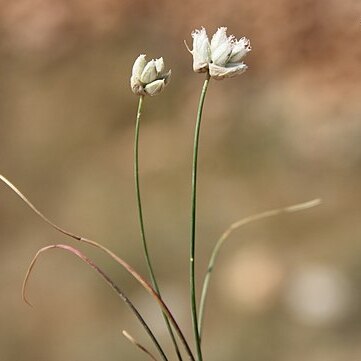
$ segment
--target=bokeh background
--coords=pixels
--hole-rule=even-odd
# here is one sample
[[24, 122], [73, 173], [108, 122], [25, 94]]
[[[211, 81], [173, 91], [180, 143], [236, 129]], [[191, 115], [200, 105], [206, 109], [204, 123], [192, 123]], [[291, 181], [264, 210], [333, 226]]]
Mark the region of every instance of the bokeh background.
[[[361, 360], [361, 147], [361, 40], [361, 4], [359, 0], [294, 0], [251, 1], [225, 0], [221, 2], [201, 0], [168, 1], [156, 0], [1, 0], [0, 5], [0, 170], [52, 219], [71, 230], [102, 242], [146, 274], [138, 229], [132, 173], [132, 149], [137, 98], [129, 91], [129, 76], [134, 59], [142, 52], [153, 58], [162, 56], [173, 72], [172, 81], [163, 95], [146, 100], [141, 133], [141, 178], [146, 226], [153, 260], [163, 293], [190, 339], [191, 333], [188, 299], [188, 251], [191, 151], [196, 108], [204, 76], [191, 72], [191, 57], [183, 45], [184, 38], [191, 44], [190, 31], [204, 25], [210, 34], [225, 24], [234, 35], [250, 37], [253, 49], [246, 60], [250, 70], [237, 79], [211, 82], [206, 102], [200, 150], [197, 267], [200, 284], [215, 240], [231, 222], [251, 214], [320, 197], [323, 205], [310, 210], [263, 221], [235, 232], [225, 247], [216, 266], [205, 322], [204, 351], [206, 361], [352, 361]], [[21, 283], [28, 264], [37, 249], [51, 243], [73, 243], [44, 224], [4, 186], [0, 191], [0, 359], [4, 361], [117, 360], [142, 360], [147, 358], [120, 335], [123, 328], [151, 348], [148, 338], [128, 310], [96, 274], [67, 253], [53, 251], [41, 259], [33, 275], [29, 295], [35, 307], [29, 308], [21, 301]], [[159, 312], [152, 299], [116, 264], [94, 250], [79, 246], [111, 275], [142, 310], [168, 351], [172, 351]]]

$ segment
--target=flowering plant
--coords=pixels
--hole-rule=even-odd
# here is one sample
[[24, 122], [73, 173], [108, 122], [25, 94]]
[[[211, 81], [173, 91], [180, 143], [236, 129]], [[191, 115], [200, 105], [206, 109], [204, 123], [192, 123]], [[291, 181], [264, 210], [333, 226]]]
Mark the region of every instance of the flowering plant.
[[[61, 233], [77, 241], [91, 246], [103, 251], [128, 272], [152, 297], [158, 304], [163, 315], [165, 324], [173, 344], [176, 357], [182, 361], [185, 353], [190, 361], [203, 361], [202, 339], [203, 331], [203, 324], [207, 295], [211, 277], [220, 248], [229, 237], [232, 232], [248, 223], [283, 213], [290, 213], [312, 207], [320, 203], [318, 199], [308, 202], [264, 212], [242, 219], [232, 224], [221, 236], [216, 243], [210, 258], [198, 304], [195, 280], [196, 266], [196, 224], [198, 153], [201, 122], [204, 104], [209, 82], [213, 78], [217, 80], [235, 77], [245, 72], [247, 66], [241, 61], [247, 53], [251, 51], [250, 42], [245, 37], [238, 40], [233, 36], [226, 36], [226, 27], [220, 27], [209, 42], [205, 29], [196, 30], [192, 33], [193, 41], [193, 49], [189, 50], [193, 56], [193, 70], [198, 73], [205, 73], [206, 76], [200, 97], [195, 126], [193, 151], [190, 230], [189, 255], [189, 289], [195, 351], [190, 346], [172, 311], [163, 299], [156, 275], [153, 269], [147, 242], [143, 216], [139, 175], [139, 136], [143, 102], [146, 95], [155, 96], [162, 92], [170, 80], [171, 71], [166, 71], [163, 58], [147, 61], [145, 55], [139, 55], [133, 66], [130, 82], [131, 90], [140, 98], [136, 117], [134, 151], [134, 174], [141, 239], [150, 280], [149, 282], [124, 260], [100, 243], [71, 232], [56, 224], [39, 211], [18, 188], [5, 177], [0, 174], [0, 180], [18, 196], [30, 208], [49, 225]], [[76, 247], [64, 244], [53, 244], [42, 248], [37, 252], [30, 265], [26, 274], [23, 286], [23, 298], [29, 304], [26, 291], [30, 274], [37, 260], [42, 253], [52, 249], [61, 249], [71, 253], [90, 266], [103, 278], [135, 315], [149, 336], [158, 353], [157, 357], [146, 347], [133, 338], [127, 331], [123, 331], [124, 336], [152, 359], [157, 360], [159, 356], [163, 361], [169, 361], [169, 357], [164, 350], [160, 342], [137, 308], [122, 289], [95, 263]], [[184, 351], [180, 349], [181, 344]]]

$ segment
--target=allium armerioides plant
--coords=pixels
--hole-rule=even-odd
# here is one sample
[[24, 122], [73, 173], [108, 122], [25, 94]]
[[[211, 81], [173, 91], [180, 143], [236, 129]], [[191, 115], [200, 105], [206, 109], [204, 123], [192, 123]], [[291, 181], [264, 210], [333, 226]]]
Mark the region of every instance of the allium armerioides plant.
[[[139, 55], [133, 66], [130, 83], [133, 93], [139, 96], [139, 101], [135, 127], [134, 156], [134, 178], [141, 238], [151, 284], [125, 261], [100, 243], [78, 235], [63, 228], [54, 223], [36, 208], [15, 185], [6, 178], [0, 174], [0, 180], [9, 188], [44, 221], [61, 233], [75, 240], [97, 248], [108, 255], [128, 272], [153, 298], [159, 305], [164, 317], [165, 323], [174, 347], [176, 355], [179, 361], [183, 361], [183, 355], [177, 341], [181, 343], [187, 357], [190, 361], [203, 361], [201, 341], [206, 300], [211, 276], [220, 248], [229, 237], [233, 231], [251, 222], [284, 213], [290, 213], [313, 207], [320, 203], [319, 199], [291, 206], [268, 211], [244, 218], [232, 224], [221, 236], [216, 243], [210, 258], [209, 263], [204, 280], [198, 309], [195, 284], [196, 234], [197, 179], [199, 139], [203, 108], [208, 87], [211, 78], [218, 80], [235, 77], [243, 73], [248, 67], [241, 61], [251, 49], [249, 40], [243, 37], [238, 41], [233, 35], [227, 36], [225, 27], [220, 27], [209, 42], [205, 28], [193, 31], [193, 50], [187, 49], [193, 54], [193, 70], [198, 73], [205, 73], [206, 76], [199, 101], [195, 127], [193, 153], [191, 203], [190, 231], [189, 286], [191, 314], [196, 352], [194, 354], [170, 308], [163, 300], [155, 273], [153, 268], [146, 238], [143, 216], [139, 177], [139, 144], [140, 124], [144, 98], [160, 94], [169, 82], [171, 71], [166, 71], [163, 58], [158, 59], [147, 62], [145, 55]], [[31, 262], [25, 277], [22, 294], [24, 301], [30, 304], [26, 296], [26, 289], [31, 272], [38, 258], [42, 253], [51, 249], [62, 249], [76, 256], [95, 270], [107, 282], [134, 314], [151, 339], [160, 357], [164, 361], [170, 360], [151, 328], [144, 319], [140, 312], [126, 295], [102, 269], [75, 247], [63, 244], [53, 244], [40, 249]], [[153, 360], [158, 360], [151, 351], [132, 337], [125, 329], [123, 335]]]

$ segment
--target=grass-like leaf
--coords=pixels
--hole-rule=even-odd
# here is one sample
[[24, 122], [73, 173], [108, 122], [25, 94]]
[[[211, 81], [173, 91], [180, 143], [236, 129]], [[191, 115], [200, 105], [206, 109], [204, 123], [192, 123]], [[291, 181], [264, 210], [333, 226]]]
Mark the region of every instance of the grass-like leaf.
[[18, 196], [25, 204], [45, 222], [53, 228], [63, 234], [72, 238], [77, 241], [90, 245], [99, 249], [106, 253], [136, 279], [141, 286], [152, 296], [159, 305], [164, 313], [168, 318], [181, 341], [188, 355], [190, 360], [195, 361], [193, 354], [188, 343], [177, 322], [168, 307], [159, 295], [148, 282], [125, 261], [106, 247], [97, 242], [84, 237], [80, 236], [61, 227], [56, 224], [49, 219], [33, 205], [23, 193], [13, 184], [6, 178], [0, 174], [0, 180]]
[[75, 248], [68, 245], [60, 244], [54, 244], [40, 249], [36, 254], [30, 264], [28, 269], [23, 283], [22, 292], [23, 299], [28, 305], [32, 306], [27, 297], [26, 294], [29, 278], [36, 263], [40, 255], [45, 252], [52, 249], [62, 249], [67, 251], [71, 253], [79, 258], [88, 265], [95, 270], [116, 293], [127, 305], [135, 315], [141, 324], [148, 334], [162, 357], [163, 361], [168, 361], [168, 360], [163, 350], [154, 334], [140, 313], [134, 305], [130, 300], [124, 293], [112, 280], [107, 274], [90, 259], [84, 255], [81, 251]]
[[147, 348], [142, 345], [136, 340], [125, 330], [123, 330], [122, 333], [125, 338], [137, 347], [151, 358], [152, 360], [157, 361], [158, 361], [156, 358]]
[[232, 232], [243, 226], [256, 221], [286, 213], [293, 213], [299, 211], [305, 210], [316, 206], [321, 203], [321, 199], [315, 199], [310, 201], [281, 208], [274, 209], [253, 215], [244, 218], [238, 221], [231, 224], [221, 236], [218, 240], [212, 252], [205, 277], [203, 284], [202, 292], [200, 301], [199, 314], [199, 321], [198, 326], [199, 330], [199, 334], [202, 335], [202, 331], [205, 305], [211, 276], [217, 258], [220, 250], [225, 241], [228, 239]]

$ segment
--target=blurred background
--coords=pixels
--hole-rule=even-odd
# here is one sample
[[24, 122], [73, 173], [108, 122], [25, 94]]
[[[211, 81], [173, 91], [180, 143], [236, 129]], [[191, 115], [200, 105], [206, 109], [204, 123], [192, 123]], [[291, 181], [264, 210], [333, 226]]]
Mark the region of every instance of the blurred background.
[[[191, 71], [192, 58], [183, 45], [184, 38], [191, 44], [191, 30], [205, 26], [210, 36], [220, 26], [228, 26], [229, 33], [250, 38], [253, 49], [246, 60], [250, 70], [237, 79], [211, 82], [206, 101], [200, 147], [197, 265], [199, 287], [211, 252], [218, 237], [230, 223], [251, 214], [320, 197], [323, 205], [313, 209], [258, 222], [235, 232], [224, 247], [212, 281], [205, 321], [204, 354], [206, 361], [352, 361], [361, 360], [361, 226], [359, 218], [361, 207], [361, 102], [361, 4], [359, 0], [245, 1], [79, 0], [1, 0], [0, 5], [0, 172], [14, 182], [44, 213], [64, 227], [103, 243], [128, 261], [142, 274], [146, 274], [138, 228], [133, 179], [132, 150], [137, 99], [129, 90], [129, 77], [133, 62], [140, 53], [146, 53], [149, 59], [162, 56], [173, 73], [171, 84], [161, 96], [146, 99], [141, 134], [141, 179], [145, 222], [151, 254], [165, 299], [169, 302], [188, 338], [192, 338], [188, 298], [188, 248], [192, 141], [197, 103], [204, 76]], [[0, 188], [0, 360], [8, 361], [115, 360], [146, 360], [145, 356], [120, 335], [123, 328], [151, 348], [150, 341], [127, 308], [93, 271], [69, 254], [54, 250], [41, 258], [32, 277], [29, 292], [33, 310], [21, 301], [21, 285], [28, 263], [39, 248], [52, 243], [75, 243], [50, 229], [5, 187]], [[100, 253], [81, 245], [81, 249], [107, 271], [142, 311], [166, 349], [172, 351], [162, 320], [152, 299], [116, 264]]]

